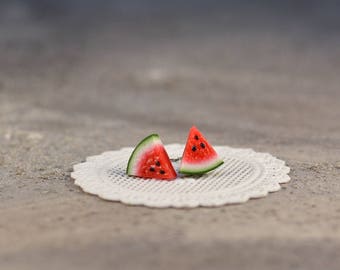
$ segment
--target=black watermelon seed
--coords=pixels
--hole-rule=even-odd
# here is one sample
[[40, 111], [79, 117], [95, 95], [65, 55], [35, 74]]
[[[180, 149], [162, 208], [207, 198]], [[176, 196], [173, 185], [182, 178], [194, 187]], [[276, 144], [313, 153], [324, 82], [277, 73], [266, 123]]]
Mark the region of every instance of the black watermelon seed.
[[165, 171], [164, 170], [160, 170], [160, 174], [165, 174]]
[[197, 140], [199, 140], [199, 139], [198, 135], [196, 135], [193, 137]]
[[156, 166], [160, 166], [160, 164], [161, 166], [160, 161], [156, 161], [155, 165], [156, 163]]
[[151, 166], [149, 170], [152, 172], [156, 171], [154, 170], [156, 169], [152, 167]]
[[205, 148], [205, 144], [204, 143], [200, 143], [200, 146], [203, 148]]
[[192, 151], [196, 151], [197, 150], [196, 146], [193, 146], [192, 149]]

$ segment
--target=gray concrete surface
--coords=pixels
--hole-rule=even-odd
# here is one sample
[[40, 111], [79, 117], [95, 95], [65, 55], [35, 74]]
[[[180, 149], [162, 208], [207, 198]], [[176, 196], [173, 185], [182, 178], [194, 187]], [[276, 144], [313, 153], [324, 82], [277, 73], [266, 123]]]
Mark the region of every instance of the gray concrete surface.
[[[336, 2], [290, 1], [281, 4], [265, 1], [259, 2], [229, 1], [220, 7], [218, 1], [204, 2], [108, 1], [30, 1], [1, 1], [0, 9], [0, 269], [149, 269], [340, 269], [340, 30], [339, 9]], [[173, 209], [159, 210], [107, 202], [85, 194], [69, 179], [72, 165], [81, 162], [87, 156], [134, 144], [149, 132], [159, 132], [165, 143], [184, 141], [191, 124], [196, 124], [214, 144], [226, 144], [236, 147], [251, 147], [258, 151], [269, 152], [285, 160], [291, 168], [291, 182], [283, 186], [282, 190], [263, 199], [252, 200], [245, 204], [208, 209], [178, 210]]]

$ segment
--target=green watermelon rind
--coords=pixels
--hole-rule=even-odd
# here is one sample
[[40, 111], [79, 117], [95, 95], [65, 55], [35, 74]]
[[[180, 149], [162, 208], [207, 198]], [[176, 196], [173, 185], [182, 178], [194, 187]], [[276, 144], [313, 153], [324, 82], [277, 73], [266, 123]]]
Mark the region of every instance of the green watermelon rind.
[[196, 166], [199, 168], [195, 169], [186, 169], [185, 166], [182, 166], [179, 171], [181, 173], [187, 175], [201, 175], [213, 170], [217, 168], [223, 164], [224, 162], [223, 160], [219, 159], [218, 158], [215, 162], [208, 166], [205, 166], [199, 167], [199, 164], [195, 165]]
[[132, 153], [128, 161], [126, 172], [127, 175], [132, 175], [133, 165], [135, 165], [136, 162], [135, 161], [138, 156], [140, 156], [143, 151], [143, 149], [147, 148], [147, 146], [151, 146], [152, 145], [156, 142], [161, 142], [160, 138], [158, 134], [151, 134], [143, 139], [135, 148]]

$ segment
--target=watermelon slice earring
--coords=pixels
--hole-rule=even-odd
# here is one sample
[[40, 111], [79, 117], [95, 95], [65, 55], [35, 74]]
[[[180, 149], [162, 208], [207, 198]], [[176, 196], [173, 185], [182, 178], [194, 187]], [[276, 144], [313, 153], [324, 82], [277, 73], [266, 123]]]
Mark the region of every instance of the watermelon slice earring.
[[192, 175], [200, 175], [208, 172], [215, 169], [224, 163], [222, 159], [219, 158], [217, 153], [198, 129], [194, 126], [190, 129], [187, 141], [182, 158], [180, 167], [179, 172], [183, 174]]
[[126, 173], [131, 176], [135, 176], [145, 178], [150, 178], [164, 180], [170, 180], [174, 179], [178, 176], [175, 171], [167, 153], [162, 143], [158, 134], [151, 134], [142, 140], [136, 147], [133, 151], [128, 162]]

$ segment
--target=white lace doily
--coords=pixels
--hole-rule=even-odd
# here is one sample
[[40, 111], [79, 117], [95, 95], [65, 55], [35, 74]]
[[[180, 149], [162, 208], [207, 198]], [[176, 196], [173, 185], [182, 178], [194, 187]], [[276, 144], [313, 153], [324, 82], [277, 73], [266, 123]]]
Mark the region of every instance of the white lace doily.
[[[125, 173], [128, 160], [133, 148], [123, 148], [117, 151], [106, 152], [97, 156], [88, 157], [86, 162], [75, 165], [71, 177], [75, 180], [75, 184], [81, 187], [85, 192], [97, 195], [105, 200], [118, 201], [128, 204], [137, 205], [143, 205], [151, 207], [175, 207], [220, 206], [225, 204], [240, 203], [245, 202], [251, 198], [265, 197], [269, 192], [279, 191], [281, 183], [286, 183], [291, 179], [288, 175], [290, 169], [286, 166], [284, 161], [278, 159], [267, 153], [258, 153], [250, 149], [241, 149], [218, 145], [215, 149], [224, 162], [219, 168], [203, 176], [178, 178], [172, 181], [162, 181], [150, 179], [144, 179], [127, 176]], [[177, 144], [165, 145], [171, 159], [182, 156], [184, 146]]]

